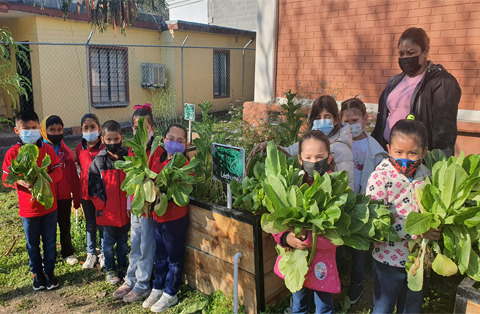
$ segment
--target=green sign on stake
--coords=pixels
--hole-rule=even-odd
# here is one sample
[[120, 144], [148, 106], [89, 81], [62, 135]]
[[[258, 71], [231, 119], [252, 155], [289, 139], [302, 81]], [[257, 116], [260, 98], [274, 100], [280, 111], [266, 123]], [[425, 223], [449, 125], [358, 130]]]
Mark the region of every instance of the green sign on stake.
[[185, 103], [184, 110], [184, 119], [188, 121], [195, 121], [195, 106], [196, 105], [192, 104]]
[[243, 179], [245, 171], [245, 149], [240, 147], [236, 147], [228, 145], [224, 145], [216, 143], [212, 143], [212, 158], [213, 178], [216, 180], [229, 183], [233, 179], [241, 182]]

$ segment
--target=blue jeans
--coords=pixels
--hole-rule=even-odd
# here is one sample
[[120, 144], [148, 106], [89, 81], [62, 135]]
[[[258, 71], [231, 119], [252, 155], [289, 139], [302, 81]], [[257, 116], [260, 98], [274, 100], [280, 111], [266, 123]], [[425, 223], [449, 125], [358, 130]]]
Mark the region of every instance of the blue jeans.
[[[384, 264], [374, 260], [373, 266], [374, 270], [374, 289], [373, 308], [372, 313], [393, 313], [396, 306], [396, 313], [420, 313], [423, 297], [423, 291], [415, 292], [407, 288], [407, 274], [404, 267], [395, 267]], [[424, 282], [424, 290], [426, 286]]]
[[103, 230], [104, 238], [104, 246], [105, 268], [106, 271], [113, 270], [117, 269], [115, 261], [114, 247], [116, 243], [116, 257], [119, 270], [126, 269], [127, 265], [128, 237], [128, 232], [130, 228], [130, 224], [121, 227], [109, 226], [102, 226]]
[[358, 285], [362, 283], [364, 274], [366, 255], [367, 251], [359, 250], [354, 249], [349, 247], [350, 248], [348, 248], [351, 253], [352, 259], [351, 271], [350, 276], [351, 277], [350, 286], [356, 287]]
[[140, 218], [135, 215], [131, 215], [131, 231], [130, 240], [131, 250], [129, 256], [129, 264], [125, 279], [125, 283], [138, 293], [142, 293], [150, 289], [150, 281], [152, 273], [155, 254], [154, 227], [154, 219], [141, 216]]
[[96, 220], [96, 210], [94, 205], [92, 201], [81, 199], [81, 203], [85, 217], [86, 223], [86, 229], [87, 249], [87, 253], [92, 254], [96, 254], [97, 240], [96, 234], [98, 229], [99, 233], [100, 241], [100, 252], [103, 254], [104, 239], [103, 234], [103, 229], [99, 227], [97, 228]]
[[[22, 221], [26, 240], [26, 246], [29, 257], [29, 265], [31, 273], [40, 274], [45, 273], [50, 274], [54, 272], [55, 263], [56, 243], [57, 219], [57, 210], [43, 216], [27, 218], [22, 217]], [[43, 262], [42, 257], [40, 250], [40, 237], [42, 238], [43, 248]]]
[[293, 304], [292, 310], [292, 314], [309, 313], [312, 304], [311, 303], [312, 297], [314, 297], [315, 309], [315, 313], [319, 314], [322, 313], [334, 313], [333, 297], [331, 293], [316, 291], [305, 287], [300, 290], [292, 294]]
[[184, 257], [186, 233], [189, 223], [188, 214], [186, 216], [176, 220], [160, 223], [154, 222], [155, 227], [154, 232], [156, 245], [155, 256], [155, 264], [153, 288], [158, 290], [165, 289], [165, 292], [171, 296], [176, 295], [181, 284], [184, 264]]

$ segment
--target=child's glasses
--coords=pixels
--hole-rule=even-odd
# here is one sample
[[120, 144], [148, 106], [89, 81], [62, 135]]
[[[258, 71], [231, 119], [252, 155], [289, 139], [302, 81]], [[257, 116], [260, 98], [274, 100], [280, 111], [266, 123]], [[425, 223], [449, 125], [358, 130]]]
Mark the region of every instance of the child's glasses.
[[185, 145], [186, 144], [186, 140], [182, 138], [175, 138], [171, 136], [167, 136], [169, 137], [165, 137], [165, 141], [166, 140], [170, 142], [176, 141], [181, 144]]

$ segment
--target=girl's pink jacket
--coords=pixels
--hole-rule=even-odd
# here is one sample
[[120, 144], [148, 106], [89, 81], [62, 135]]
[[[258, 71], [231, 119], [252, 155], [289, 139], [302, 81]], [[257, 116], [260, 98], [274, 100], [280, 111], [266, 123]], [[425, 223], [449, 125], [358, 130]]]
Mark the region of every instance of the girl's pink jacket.
[[[331, 293], [340, 293], [341, 287], [338, 271], [336, 265], [336, 246], [328, 239], [320, 235], [317, 238], [317, 242], [316, 251], [312, 262], [309, 266], [309, 269], [305, 277], [304, 287], [314, 290]], [[284, 279], [284, 275], [279, 271], [278, 266], [281, 256], [278, 256], [275, 264], [274, 271], [278, 276]], [[273, 235], [276, 241], [280, 246], [282, 235], [286, 233], [287, 231]], [[305, 241], [312, 246], [312, 235], [310, 230]]]

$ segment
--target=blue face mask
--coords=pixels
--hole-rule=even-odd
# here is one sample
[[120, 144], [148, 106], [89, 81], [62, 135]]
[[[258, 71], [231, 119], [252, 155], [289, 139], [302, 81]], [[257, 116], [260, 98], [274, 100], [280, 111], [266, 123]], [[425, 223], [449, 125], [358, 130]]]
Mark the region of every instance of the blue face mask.
[[88, 142], [92, 142], [96, 140], [97, 139], [99, 135], [98, 131], [94, 130], [96, 131], [88, 132], [82, 132], [83, 136], [83, 140], [84, 139]]
[[323, 132], [324, 134], [328, 136], [332, 131], [334, 127], [333, 126], [333, 120], [331, 119], [316, 119], [318, 120], [314, 120], [313, 123], [312, 130], [319, 130]]
[[30, 130], [21, 130], [20, 133], [20, 137], [23, 143], [28, 144], [32, 144], [36, 142], [41, 136], [40, 131], [39, 129], [32, 129]]

